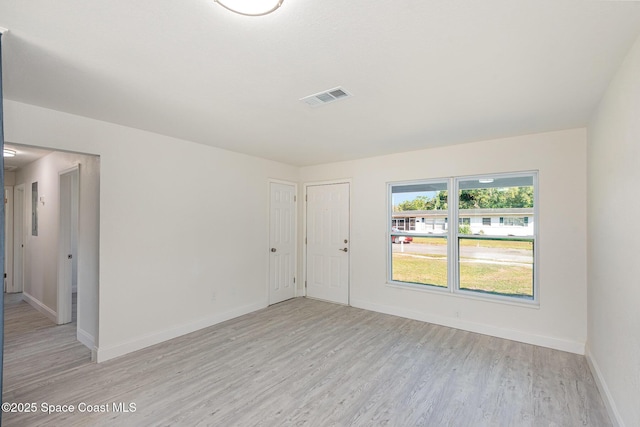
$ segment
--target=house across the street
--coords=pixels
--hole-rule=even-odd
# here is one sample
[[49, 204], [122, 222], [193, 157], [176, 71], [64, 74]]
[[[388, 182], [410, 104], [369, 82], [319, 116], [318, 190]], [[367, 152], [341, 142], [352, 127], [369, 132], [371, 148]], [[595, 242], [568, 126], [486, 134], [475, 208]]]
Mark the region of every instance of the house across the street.
[[[472, 234], [481, 234], [507, 236], [521, 236], [534, 235], [534, 208], [503, 208], [501, 209], [460, 209], [459, 214], [459, 225], [470, 225]], [[399, 231], [434, 234], [445, 234], [448, 229], [447, 210], [413, 210], [409, 211], [392, 212], [392, 227], [396, 227]]]

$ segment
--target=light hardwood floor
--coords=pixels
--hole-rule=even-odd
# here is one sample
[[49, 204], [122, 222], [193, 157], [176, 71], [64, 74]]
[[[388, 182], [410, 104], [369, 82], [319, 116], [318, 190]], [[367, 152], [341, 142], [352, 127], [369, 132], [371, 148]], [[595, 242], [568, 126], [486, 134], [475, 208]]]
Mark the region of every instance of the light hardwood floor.
[[[42, 326], [38, 321], [21, 319], [24, 310], [7, 309], [7, 339], [5, 350], [5, 402], [109, 405], [109, 413], [33, 414], [4, 414], [3, 426], [62, 425], [66, 426], [105, 425], [130, 426], [167, 425], [194, 426], [378, 426], [607, 426], [611, 425], [584, 357], [529, 345], [382, 314], [301, 298], [296, 299], [100, 364], [89, 363], [85, 347], [66, 343], [64, 326]], [[113, 412], [112, 403], [136, 403], [136, 412]], [[36, 333], [23, 323], [33, 323]], [[34, 319], [42, 315], [32, 310]], [[47, 331], [46, 338], [36, 332]]]

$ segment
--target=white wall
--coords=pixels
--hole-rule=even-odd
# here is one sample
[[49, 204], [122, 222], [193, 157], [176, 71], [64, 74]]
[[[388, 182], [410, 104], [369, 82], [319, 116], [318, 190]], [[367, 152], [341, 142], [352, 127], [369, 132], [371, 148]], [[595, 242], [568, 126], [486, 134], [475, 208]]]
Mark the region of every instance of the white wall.
[[634, 217], [640, 210], [640, 198], [638, 194], [640, 187], [640, 37], [613, 80], [592, 119], [588, 131], [588, 249], [589, 304], [588, 309], [588, 357], [611, 413], [619, 425], [640, 426], [640, 261], [640, 230]]
[[[79, 208], [77, 257], [81, 260], [77, 275], [81, 288], [78, 294], [78, 328], [83, 337], [83, 342], [93, 349], [98, 333], [98, 250], [99, 240], [97, 219], [99, 203], [99, 161], [98, 157], [72, 153], [54, 152], [17, 170], [16, 177], [16, 185], [23, 184], [25, 189], [24, 292], [26, 299], [48, 312], [55, 318], [57, 311], [57, 285], [60, 199], [59, 192], [59, 172], [80, 164], [80, 204]], [[33, 182], [38, 182], [38, 195], [45, 198], [44, 204], [38, 202], [38, 236], [32, 236], [31, 195]]]
[[160, 135], [5, 100], [5, 140], [9, 142], [90, 153], [100, 155], [100, 190], [99, 329], [98, 360], [104, 360], [267, 306], [268, 236], [268, 178], [298, 181], [298, 168]]
[[[305, 183], [346, 178], [352, 178], [351, 283], [351, 303], [355, 306], [565, 350], [583, 354], [586, 335], [586, 133], [584, 128], [467, 144], [311, 167], [301, 168], [301, 181]], [[484, 301], [446, 294], [386, 286], [388, 231], [386, 182], [489, 173], [522, 171], [539, 170], [539, 259], [540, 307], [536, 308]]]
[[5, 186], [14, 186], [15, 184], [15, 172], [13, 171], [5, 171], [5, 182], [4, 180]]

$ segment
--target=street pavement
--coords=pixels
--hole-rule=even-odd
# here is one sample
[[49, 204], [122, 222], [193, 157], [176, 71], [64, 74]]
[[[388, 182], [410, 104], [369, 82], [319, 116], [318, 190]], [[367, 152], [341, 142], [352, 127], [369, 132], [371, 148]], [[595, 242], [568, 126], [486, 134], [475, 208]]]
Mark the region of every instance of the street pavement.
[[[494, 263], [504, 263], [533, 264], [533, 253], [531, 250], [517, 249], [493, 248], [478, 246], [460, 246], [460, 257], [465, 259]], [[428, 256], [433, 255], [443, 256], [448, 254], [446, 245], [436, 245], [416, 243], [411, 243], [407, 244], [392, 244], [394, 253], [402, 253]]]

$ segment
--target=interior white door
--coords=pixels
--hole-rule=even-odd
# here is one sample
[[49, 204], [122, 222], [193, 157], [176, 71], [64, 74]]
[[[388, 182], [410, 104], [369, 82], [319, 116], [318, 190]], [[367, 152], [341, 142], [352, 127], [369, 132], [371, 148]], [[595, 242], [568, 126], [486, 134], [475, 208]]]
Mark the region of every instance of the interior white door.
[[350, 187], [348, 183], [317, 185], [307, 187], [307, 296], [333, 302], [344, 304], [349, 304], [349, 275], [350, 203], [349, 199]]
[[77, 253], [78, 202], [79, 168], [75, 167], [67, 171], [59, 172], [59, 245], [58, 256], [59, 262], [58, 266], [57, 303], [57, 324], [71, 323], [73, 316], [72, 294], [74, 281], [77, 281], [77, 263], [74, 263], [74, 257]]
[[13, 286], [11, 292], [23, 292], [24, 270], [24, 260], [25, 214], [24, 183], [14, 187], [14, 220], [13, 224], [14, 228], [13, 255], [14, 253], [13, 261], [14, 265], [13, 272]]
[[270, 187], [270, 248], [269, 287], [269, 304], [274, 304], [295, 297], [295, 253], [296, 249], [295, 232], [295, 196], [296, 190], [294, 185], [271, 182]]
[[4, 278], [4, 292], [13, 292], [13, 239], [14, 227], [13, 223], [14, 201], [14, 191], [13, 187], [4, 187], [5, 203], [5, 260], [4, 269], [5, 273]]

